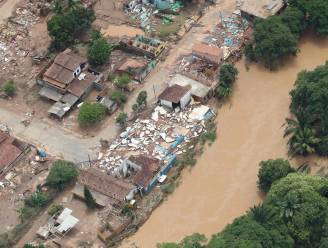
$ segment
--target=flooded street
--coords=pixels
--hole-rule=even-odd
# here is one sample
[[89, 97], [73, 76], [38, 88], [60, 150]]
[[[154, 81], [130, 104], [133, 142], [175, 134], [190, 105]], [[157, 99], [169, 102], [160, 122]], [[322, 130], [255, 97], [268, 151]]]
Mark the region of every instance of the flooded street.
[[208, 236], [221, 230], [236, 217], [241, 215], [250, 207], [262, 201], [256, 185], [259, 161], [273, 158], [286, 157], [286, 142], [283, 138], [283, 130], [282, 125], [289, 114], [289, 92], [292, 88], [298, 72], [304, 69], [311, 69], [325, 62], [328, 57], [328, 40], [320, 41], [306, 37], [300, 44], [301, 51], [297, 58], [293, 59], [277, 72], [272, 72], [253, 64], [247, 72], [243, 61], [236, 64], [239, 70], [239, 79], [234, 90], [231, 100], [220, 109], [218, 119], [218, 136], [216, 141], [212, 146], [207, 148], [196, 165], [191, 171], [185, 170], [180, 184], [172, 195], [157, 209], [153, 213], [149, 219], [134, 236], [127, 240], [121, 247], [133, 247], [132, 243], [143, 248], [154, 248], [158, 242], [179, 241], [186, 235], [196, 232], [204, 233]]

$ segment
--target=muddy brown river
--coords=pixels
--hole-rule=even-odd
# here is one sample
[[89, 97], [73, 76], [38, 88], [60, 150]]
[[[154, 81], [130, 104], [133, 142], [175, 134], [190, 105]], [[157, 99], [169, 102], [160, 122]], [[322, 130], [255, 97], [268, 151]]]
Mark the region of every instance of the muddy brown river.
[[153, 213], [149, 219], [138, 231], [134, 236], [124, 242], [121, 247], [131, 247], [154, 248], [158, 242], [171, 241], [179, 241], [186, 235], [196, 232], [204, 233], [208, 236], [221, 230], [236, 217], [240, 216], [250, 207], [262, 201], [256, 186], [258, 167], [259, 161], [271, 158], [286, 157], [286, 142], [283, 138], [283, 130], [281, 126], [289, 113], [288, 107], [290, 101], [289, 94], [298, 72], [304, 69], [311, 69], [325, 62], [328, 57], [328, 40], [322, 40], [306, 37], [301, 42], [300, 47], [301, 51], [297, 58], [292, 59], [282, 68], [277, 72], [271, 72], [253, 64], [247, 72], [243, 61], [236, 63], [240, 73], [231, 101], [220, 109], [218, 119], [218, 136], [216, 141], [212, 146], [207, 148], [193, 169], [183, 174], [181, 183], [172, 195], [157, 209]]

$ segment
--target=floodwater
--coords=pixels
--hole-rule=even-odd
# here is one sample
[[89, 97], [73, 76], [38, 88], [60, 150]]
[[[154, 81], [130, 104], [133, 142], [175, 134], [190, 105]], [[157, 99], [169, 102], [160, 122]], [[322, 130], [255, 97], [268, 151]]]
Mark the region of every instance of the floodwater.
[[3, 24], [6, 19], [11, 16], [11, 14], [13, 11], [16, 5], [19, 1], [20, 0], [4, 0], [4, 2], [1, 2], [0, 0], [0, 24]]
[[141, 29], [126, 25], [107, 25], [109, 26], [105, 29], [102, 29], [101, 32], [105, 37], [118, 37], [120, 38], [125, 36], [128, 37], [134, 37], [137, 35], [144, 35], [144, 33]]
[[157, 209], [153, 213], [149, 219], [138, 231], [134, 236], [124, 242], [121, 247], [131, 247], [154, 248], [158, 242], [180, 241], [184, 236], [197, 232], [203, 233], [209, 236], [220, 231], [235, 218], [243, 214], [250, 207], [262, 201], [256, 185], [259, 161], [273, 158], [286, 157], [286, 142], [283, 138], [283, 128], [281, 127], [289, 113], [288, 107], [290, 102], [289, 92], [292, 88], [298, 72], [304, 69], [311, 69], [325, 62], [328, 57], [328, 40], [318, 40], [308, 36], [301, 41], [300, 47], [301, 51], [298, 57], [292, 59], [277, 72], [272, 72], [253, 64], [248, 72], [244, 65], [244, 60], [236, 64], [239, 70], [239, 77], [230, 102], [226, 104], [220, 109], [218, 119], [218, 136], [216, 141], [212, 146], [207, 148], [193, 169], [184, 173], [180, 184], [172, 195]]

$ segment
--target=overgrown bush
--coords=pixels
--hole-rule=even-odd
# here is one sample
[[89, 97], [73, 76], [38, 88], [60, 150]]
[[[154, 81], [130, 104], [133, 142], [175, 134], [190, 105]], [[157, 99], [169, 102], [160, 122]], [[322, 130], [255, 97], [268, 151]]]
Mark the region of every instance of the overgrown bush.
[[90, 126], [95, 124], [101, 121], [105, 118], [106, 114], [106, 109], [102, 104], [98, 103], [85, 102], [80, 108], [78, 116], [78, 121], [81, 126]]
[[288, 160], [280, 159], [274, 159], [276, 160], [269, 159], [271, 160], [261, 161], [260, 163], [260, 167], [258, 175], [258, 185], [261, 190], [267, 193], [270, 189], [272, 184], [278, 180], [282, 178], [287, 176], [290, 173], [295, 171], [291, 166]]
[[88, 60], [91, 65], [97, 66], [105, 64], [107, 62], [110, 55], [114, 47], [108, 43], [105, 39], [101, 37], [93, 41], [92, 42], [88, 49]]
[[113, 92], [112, 92], [110, 96], [110, 99], [116, 103], [120, 106], [124, 105], [127, 101], [127, 96], [122, 91], [118, 90]]
[[62, 190], [69, 184], [73, 182], [74, 182], [77, 177], [78, 173], [74, 163], [63, 160], [58, 160], [54, 162], [46, 179], [47, 184], [53, 188], [60, 190]]
[[131, 81], [131, 79], [129, 75], [128, 74], [124, 74], [120, 76], [118, 76], [115, 80], [115, 85], [120, 89], [124, 90], [128, 90], [128, 86]]
[[64, 208], [61, 204], [54, 204], [49, 208], [48, 213], [51, 217], [52, 216], [62, 211]]
[[116, 123], [120, 125], [122, 127], [124, 127], [127, 121], [128, 116], [127, 115], [125, 112], [121, 112], [121, 114], [120, 112], [116, 119]]
[[16, 90], [16, 88], [14, 84], [13, 80], [8, 80], [8, 82], [7, 80], [3, 86], [3, 90], [6, 95], [10, 97], [11, 97], [15, 94]]

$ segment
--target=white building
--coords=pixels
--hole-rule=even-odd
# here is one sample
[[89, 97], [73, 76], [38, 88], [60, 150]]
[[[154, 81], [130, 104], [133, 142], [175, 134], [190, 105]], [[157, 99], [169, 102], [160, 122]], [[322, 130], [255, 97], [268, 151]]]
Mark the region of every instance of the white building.
[[183, 109], [190, 103], [191, 99], [191, 87], [189, 86], [185, 87], [175, 84], [168, 87], [159, 95], [158, 99], [160, 104], [171, 109], [174, 109], [178, 108]]

